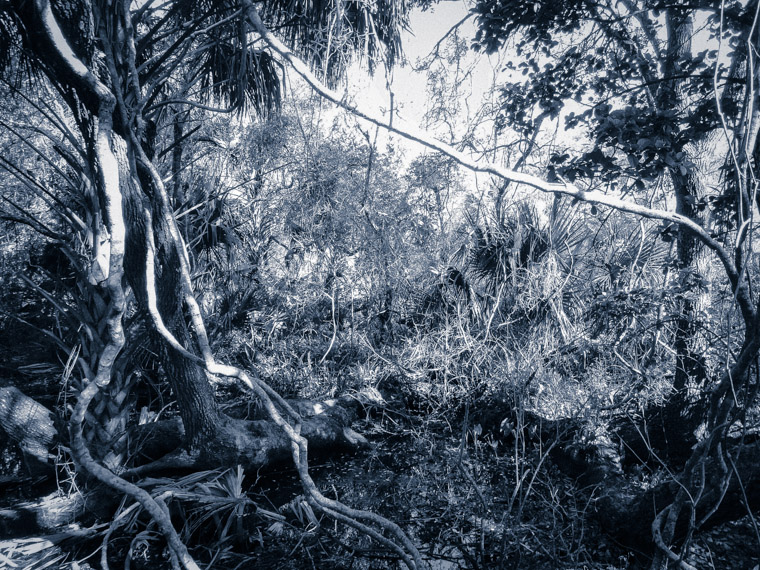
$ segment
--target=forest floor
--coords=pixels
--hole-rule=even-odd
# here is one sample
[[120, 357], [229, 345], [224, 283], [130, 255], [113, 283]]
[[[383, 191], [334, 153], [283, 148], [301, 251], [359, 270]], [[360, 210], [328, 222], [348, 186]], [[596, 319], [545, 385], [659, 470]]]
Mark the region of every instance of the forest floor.
[[[476, 424], [463, 423], [463, 418], [385, 410], [368, 413], [353, 426], [373, 444], [366, 451], [311, 458], [311, 472], [323, 493], [354, 507], [370, 509], [404, 526], [435, 570], [500, 568], [511, 569], [629, 569], [646, 567], [646, 561], [618, 548], [593, 519], [596, 487], [581, 488], [578, 482], [559, 472], [541, 446], [514, 447]], [[303, 499], [296, 473], [286, 465], [253, 475], [232, 470], [185, 474], [151, 480], [154, 489], [172, 489], [175, 498], [170, 503], [175, 525], [203, 568], [234, 569], [379, 569], [400, 567], [398, 560], [357, 533], [313, 511]], [[108, 525], [101, 525], [86, 539], [30, 536], [0, 541], [0, 568], [65, 568], [78, 569], [99, 568], [100, 552]], [[747, 518], [698, 536], [694, 543], [691, 562], [699, 568], [755, 570], [760, 562], [755, 531]], [[109, 535], [109, 567], [139, 570], [170, 568], [161, 540], [148, 520], [135, 515]], [[56, 483], [26, 480], [4, 488], [1, 508], [56, 488]]]

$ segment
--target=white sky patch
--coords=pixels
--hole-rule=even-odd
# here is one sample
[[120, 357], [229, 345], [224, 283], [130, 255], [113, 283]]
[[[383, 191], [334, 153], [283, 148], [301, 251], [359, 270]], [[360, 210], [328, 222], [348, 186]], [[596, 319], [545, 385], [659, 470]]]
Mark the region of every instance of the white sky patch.
[[[431, 94], [428, 88], [428, 73], [413, 69], [423, 60], [428, 57], [445, 35], [469, 13], [469, 7], [465, 1], [441, 2], [428, 11], [414, 10], [410, 17], [410, 30], [401, 34], [406, 62], [402, 65], [398, 65], [387, 75], [380, 68], [372, 78], [362, 66], [355, 64], [349, 72], [349, 97], [362, 108], [389, 114], [391, 106], [391, 90], [393, 94], [394, 124], [400, 125], [407, 124], [423, 128], [423, 118], [428, 109]], [[498, 70], [487, 56], [469, 50], [459, 61], [459, 76], [463, 77], [465, 84], [459, 86], [460, 91], [467, 100], [465, 106], [471, 113], [476, 111], [489, 91]], [[469, 47], [476, 30], [475, 21], [472, 16], [458, 28], [460, 36]], [[453, 80], [458, 74], [455, 64], [449, 64], [448, 74]], [[409, 145], [410, 154], [419, 154], [420, 150], [415, 146]], [[461, 116], [462, 124], [471, 117]], [[465, 73], [465, 68], [471, 68], [471, 73]], [[463, 133], [454, 133], [455, 138]], [[446, 47], [444, 42], [441, 51]]]
[[[365, 67], [356, 62], [348, 72], [348, 98], [360, 108], [382, 113], [390, 119], [391, 93], [394, 113], [393, 124], [400, 127], [406, 125], [433, 133], [440, 139], [455, 144], [461, 140], [485, 103], [494, 103], [493, 86], [503, 74], [503, 66], [496, 56], [490, 56], [467, 49], [458, 61], [448, 61], [444, 58], [433, 66], [445, 65], [444, 80], [456, 83], [458, 108], [453, 121], [443, 125], [425, 125], [425, 118], [434, 95], [435, 84], [429, 84], [428, 71], [415, 69], [438, 47], [440, 55], [448, 54], [450, 46], [444, 38], [456, 25], [459, 39], [469, 48], [476, 33], [476, 22], [474, 16], [460, 23], [469, 13], [471, 5], [465, 0], [442, 2], [425, 11], [416, 8], [410, 15], [409, 30], [401, 34], [405, 61], [386, 74], [382, 67], [371, 77]], [[405, 163], [409, 164], [415, 157], [430, 151], [417, 144], [379, 129], [378, 148], [382, 153], [390, 142], [403, 153]], [[491, 176], [477, 175], [465, 170], [465, 182], [471, 194], [481, 196], [487, 189]], [[375, 127], [360, 120], [363, 129], [375, 135]], [[484, 122], [481, 128], [485, 132], [493, 128], [492, 122]]]

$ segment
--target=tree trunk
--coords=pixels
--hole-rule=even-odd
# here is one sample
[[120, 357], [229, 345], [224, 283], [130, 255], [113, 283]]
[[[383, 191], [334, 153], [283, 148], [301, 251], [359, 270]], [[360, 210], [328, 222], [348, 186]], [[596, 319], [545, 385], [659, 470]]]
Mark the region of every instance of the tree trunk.
[[[655, 545], [652, 539], [652, 523], [659, 512], [676, 500], [677, 484], [671, 481], [642, 492], [640, 485], [631, 485], [620, 479], [607, 479], [604, 486], [595, 494], [600, 498], [595, 502], [596, 515], [605, 530], [623, 546], [646, 555], [652, 555], [655, 551]], [[726, 443], [731, 452], [731, 459], [726, 454], [723, 458], [733, 473], [724, 489], [725, 475], [716, 462], [705, 463], [704, 479], [705, 483], [700, 498], [694, 507], [695, 520], [700, 521], [718, 504], [717, 510], [696, 530], [704, 531], [730, 521], [735, 521], [760, 508], [760, 442], [742, 445], [736, 441]], [[680, 546], [690, 531], [691, 508], [684, 508], [679, 515], [668, 546]], [[725, 495], [720, 499], [725, 488]]]
[[[155, 255], [156, 293], [158, 309], [168, 329], [184, 347], [193, 347], [193, 341], [186, 323], [182, 305], [184, 297], [181, 281], [181, 269], [177, 251], [160, 202], [149, 176], [133, 176], [136, 159], [123, 153], [120, 157], [120, 167], [125, 173], [122, 191], [125, 201], [125, 216], [127, 224], [127, 243], [124, 266], [127, 279], [132, 287], [140, 309], [151, 330], [151, 343], [156, 353], [160, 355], [167, 379], [177, 400], [186, 438], [185, 444], [191, 451], [199, 450], [214, 440], [217, 429], [223, 422], [223, 415], [220, 411], [211, 386], [201, 368], [180, 354], [156, 331], [148, 311], [148, 295], [146, 278], [147, 232], [153, 232], [155, 243]], [[147, 212], [153, 223], [152, 227], [147, 227]]]
[[[132, 439], [136, 444], [131, 451], [133, 456], [140, 455], [144, 463], [128, 472], [133, 475], [180, 469], [212, 469], [222, 466], [241, 465], [245, 470], [253, 471], [287, 462], [291, 459], [291, 442], [281, 428], [266, 419], [241, 420], [223, 416], [212, 445], [194, 454], [189, 454], [178, 448], [183, 439], [183, 427], [176, 421], [170, 420], [137, 426], [132, 432]], [[332, 453], [342, 450], [358, 449], [369, 445], [365, 438], [351, 429], [350, 425], [355, 418], [358, 404], [353, 398], [317, 402], [308, 400], [287, 400], [302, 417], [301, 433], [307, 439], [310, 451]]]
[[23, 453], [27, 469], [33, 474], [48, 470], [48, 455], [51, 448], [55, 443], [58, 434], [55, 426], [53, 413], [35, 400], [25, 395], [15, 387], [2, 387], [0, 391], [0, 426], [7, 434], [9, 438], [18, 444]]
[[[178, 418], [136, 426], [129, 430], [130, 456], [139, 458], [142, 464], [124, 473], [133, 476], [184, 469], [211, 469], [240, 465], [249, 472], [265, 469], [291, 461], [291, 442], [279, 427], [266, 419], [241, 420], [222, 416], [222, 422], [216, 431], [214, 445], [193, 455], [179, 449], [185, 438], [183, 422]], [[0, 510], [0, 536], [18, 536], [41, 532], [51, 532], [63, 526], [95, 516], [103, 518], [110, 517], [119, 497], [99, 486], [84, 494], [76, 493], [66, 496], [51, 495]], [[346, 450], [362, 449], [368, 445], [367, 440], [350, 428], [359, 406], [354, 398], [326, 401], [290, 400], [289, 404], [303, 417], [302, 433], [309, 443], [309, 450], [330, 454]], [[52, 421], [52, 414], [35, 400], [24, 395], [16, 387], [0, 388], [0, 426], [25, 450], [25, 456], [42, 465], [47, 461], [48, 450], [57, 438], [58, 433]]]
[[[700, 339], [698, 319], [699, 305], [698, 299], [702, 285], [702, 278], [695, 266], [702, 244], [691, 231], [681, 225], [677, 235], [678, 306], [674, 335], [675, 365], [672, 394], [663, 408], [655, 410], [649, 419], [651, 445], [677, 464], [683, 464], [696, 440], [694, 434], [700, 414], [690, 408], [693, 403], [688, 400], [706, 381], [704, 358], [704, 342]], [[663, 67], [663, 76], [667, 78], [682, 73], [681, 63], [690, 56], [693, 31], [692, 16], [685, 12], [680, 13], [670, 9], [666, 16], [668, 39], [666, 58]], [[698, 176], [694, 166], [687, 172], [682, 172], [680, 163], [669, 170], [676, 201], [676, 212], [698, 223], [699, 213], [696, 206], [699, 190]], [[660, 88], [657, 99], [658, 108], [662, 113], [684, 105], [682, 89], [677, 81], [667, 81]], [[692, 154], [683, 149], [686, 154]]]

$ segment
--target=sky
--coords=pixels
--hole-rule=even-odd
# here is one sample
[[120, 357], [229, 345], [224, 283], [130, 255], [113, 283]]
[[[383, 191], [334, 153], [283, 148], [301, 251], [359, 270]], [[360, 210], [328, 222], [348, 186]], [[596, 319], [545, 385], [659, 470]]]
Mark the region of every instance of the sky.
[[[421, 71], [414, 71], [413, 66], [430, 54], [435, 46], [451, 28], [467, 15], [468, 9], [464, 1], [438, 3], [427, 11], [417, 9], [411, 14], [409, 30], [404, 33], [402, 37], [405, 59], [404, 65], [396, 67], [391, 73], [391, 87], [394, 92], [396, 104], [401, 118], [412, 122], [421, 118], [426, 109], [426, 74]], [[356, 95], [360, 104], [379, 108], [388, 107], [389, 101], [385, 74], [378, 73], [374, 78], [365, 77], [362, 83], [370, 88]], [[468, 38], [475, 34], [472, 18], [460, 27], [460, 31]]]
[[[440, 90], [428, 85], [428, 72], [417, 68], [450, 30], [468, 16], [469, 8], [466, 0], [437, 2], [431, 9], [423, 11], [416, 7], [410, 15], [409, 29], [402, 34], [404, 61], [388, 72], [380, 65], [372, 77], [368, 72], [366, 62], [355, 61], [348, 70], [346, 82], [336, 90], [345, 92], [344, 98], [361, 109], [388, 117], [393, 92], [394, 126], [409, 125], [426, 131], [449, 143], [459, 140], [472, 114], [479, 109], [493, 82], [494, 75], [502, 68], [495, 59], [467, 49], [457, 63], [439, 61], [435, 66], [438, 71], [445, 65], [446, 71], [439, 76], [442, 80], [456, 83], [458, 111], [454, 128], [438, 132], [422, 122], [431, 100]], [[395, 147], [404, 150], [408, 161], [425, 150], [416, 143], [410, 143], [398, 136], [390, 136], [381, 129], [377, 140], [380, 150], [384, 150], [391, 137]], [[457, 28], [461, 38], [468, 47], [475, 34], [475, 20], [471, 17]], [[323, 125], [329, 125], [335, 117], [348, 114], [341, 110], [324, 108], [320, 119]], [[287, 82], [294, 91], [309, 89], [295, 74], [289, 72]], [[376, 127], [359, 120], [363, 130], [374, 134]], [[442, 54], [450, 44], [444, 42], [441, 47]]]
[[[428, 57], [442, 38], [470, 12], [467, 0], [437, 2], [427, 11], [416, 9], [411, 13], [409, 29], [401, 36], [405, 62], [386, 74], [381, 67], [372, 78], [358, 62], [349, 70], [346, 88], [350, 100], [360, 108], [386, 114], [390, 108], [390, 91], [393, 92], [394, 112], [394, 125], [400, 127], [406, 124], [423, 130], [446, 142], [456, 142], [462, 137], [465, 127], [488, 97], [495, 78], [503, 68], [498, 59], [468, 49], [459, 62], [446, 64], [446, 71], [441, 75], [445, 80], [457, 84], [459, 109], [452, 129], [432, 127], [424, 123], [424, 117], [436, 87], [428, 85], [428, 72], [415, 68]], [[418, 144], [380, 130], [376, 139], [379, 150], [384, 151], [390, 141], [402, 153], [404, 162], [408, 165], [416, 156], [430, 151]], [[489, 188], [490, 177], [465, 171], [464, 182], [470, 193], [480, 195]], [[476, 32], [475, 18], [471, 17], [457, 28], [461, 39], [469, 46]], [[374, 135], [376, 127], [359, 120], [363, 130]], [[345, 111], [334, 111], [337, 115]]]
[[[381, 68], [373, 78], [357, 64], [349, 75], [348, 92], [359, 106], [374, 111], [387, 111], [390, 107], [390, 92], [388, 88], [388, 79], [394, 96], [395, 121], [421, 127], [431, 94], [428, 88], [426, 71], [416, 71], [414, 67], [430, 54], [440, 40], [459, 22], [468, 15], [469, 7], [464, 0], [437, 3], [427, 11], [416, 9], [411, 13], [409, 30], [403, 34], [402, 41], [405, 57], [405, 63], [394, 68], [388, 77]], [[450, 79], [462, 79], [459, 87], [471, 110], [478, 108], [481, 99], [491, 86], [495, 69], [499, 66], [489, 57], [470, 51], [462, 59], [458, 72], [455, 65], [448, 66]], [[458, 28], [461, 38], [469, 44], [475, 33], [475, 18], [470, 18]], [[422, 151], [410, 145], [408, 150], [416, 154]], [[466, 68], [472, 67], [472, 73], [465, 77]], [[460, 120], [464, 123], [468, 117], [462, 116]]]
[[[499, 97], [491, 92], [497, 78], [504, 80], [504, 66], [497, 56], [490, 56], [467, 48], [458, 60], [437, 63], [445, 68], [439, 78], [456, 87], [455, 103], [458, 107], [452, 122], [445, 126], [425, 124], [425, 114], [437, 92], [435, 85], [428, 85], [428, 71], [416, 69], [450, 30], [469, 14], [468, 0], [440, 1], [425, 12], [416, 7], [410, 15], [409, 29], [401, 37], [406, 62], [386, 74], [381, 65], [373, 77], [360, 62], [355, 62], [347, 73], [347, 83], [337, 91], [344, 90], [346, 99], [361, 110], [388, 115], [392, 90], [394, 105], [394, 126], [402, 127], [406, 125], [422, 130], [444, 142], [456, 145], [461, 139], [467, 125], [471, 124], [484, 103]], [[418, 155], [433, 152], [418, 144], [387, 132], [352, 116], [347, 112], [329, 105], [322, 108], [320, 121], [327, 129], [336, 121], [344, 121], [349, 126], [358, 122], [362, 130], [374, 137], [377, 131], [376, 145], [380, 152], [386, 151], [390, 142], [407, 167]], [[453, 198], [457, 205], [463, 205], [467, 196], [481, 198], [492, 188], [490, 176], [462, 170], [465, 195]], [[475, 17], [471, 17], [457, 28], [461, 41], [469, 48], [476, 31]], [[485, 120], [480, 131], [485, 136], [490, 135], [492, 124]], [[523, 187], [520, 191], [525, 198], [526, 191]], [[442, 49], [451, 45], [443, 42]], [[291, 83], [295, 74], [289, 74]]]

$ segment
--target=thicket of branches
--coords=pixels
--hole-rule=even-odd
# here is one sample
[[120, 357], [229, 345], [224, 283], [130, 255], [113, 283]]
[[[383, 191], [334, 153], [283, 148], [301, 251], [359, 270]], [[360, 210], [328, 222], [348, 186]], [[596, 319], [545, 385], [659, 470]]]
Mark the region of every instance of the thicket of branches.
[[[400, 56], [400, 35], [407, 16], [405, 4], [215, 2], [144, 4], [38, 0], [0, 3], [0, 65], [2, 69], [0, 307], [0, 422], [8, 440], [3, 462], [11, 477], [54, 473], [81, 496], [103, 484], [125, 500], [107, 508], [84, 535], [99, 542], [101, 567], [108, 567], [110, 542], [130, 537], [120, 555], [131, 561], [148, 537], [161, 536], [172, 567], [195, 568], [245, 556], [253, 531], [281, 538], [287, 518], [260, 504], [252, 516], [243, 475], [288, 457], [304, 493], [286, 507], [307, 528], [335, 520], [333, 538], [355, 557], [367, 538], [412, 569], [445, 557], [474, 568], [521, 564], [527, 517], [561, 519], [563, 547], [535, 556], [544, 563], [590, 562], [583, 537], [586, 524], [602, 525], [621, 549], [654, 568], [690, 568], [697, 533], [744, 516], [757, 533], [758, 483], [757, 395], [759, 335], [756, 247], [758, 131], [758, 3], [540, 2], [482, 1], [474, 5], [472, 51], [513, 55], [485, 107], [457, 140], [458, 84], [445, 81], [447, 67], [472, 56], [456, 26], [425, 65], [437, 90], [427, 123], [448, 137], [446, 142], [356, 108], [337, 90], [355, 56], [390, 68]], [[380, 441], [391, 425], [412, 443], [404, 466], [407, 488], [419, 484], [423, 444], [454, 439], [459, 449], [427, 469], [457, 484], [395, 516], [387, 497], [346, 505], [309, 470], [308, 449], [366, 446], [354, 428], [358, 410]], [[383, 128], [428, 147], [417, 159], [376, 143]], [[422, 503], [455, 530], [432, 535], [418, 509]], [[282, 100], [285, 69], [314, 92]], [[485, 192], [473, 191], [464, 170], [488, 174]], [[575, 482], [564, 501], [550, 463]], [[181, 479], [145, 479], [181, 470]], [[218, 548], [198, 548], [210, 532]], [[331, 101], [349, 112], [334, 115]]]

